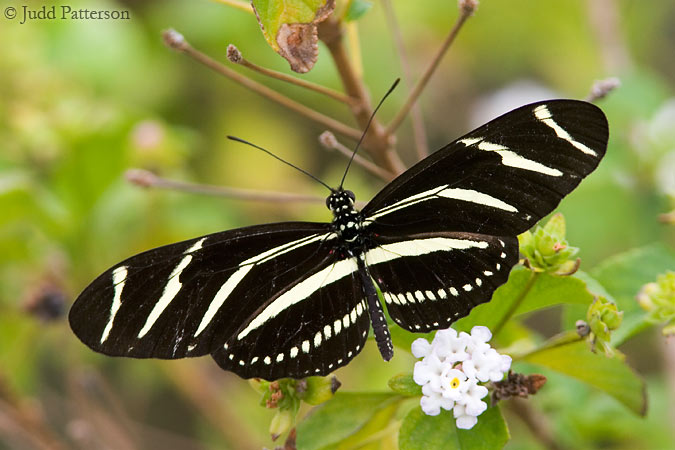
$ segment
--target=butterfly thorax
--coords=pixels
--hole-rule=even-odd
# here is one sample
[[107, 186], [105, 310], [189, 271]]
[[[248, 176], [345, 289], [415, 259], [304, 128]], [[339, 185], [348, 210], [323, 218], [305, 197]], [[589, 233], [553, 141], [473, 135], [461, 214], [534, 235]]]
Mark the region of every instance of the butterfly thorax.
[[354, 203], [355, 197], [352, 191], [344, 190], [339, 190], [332, 193], [326, 200], [326, 206], [330, 209], [334, 216], [332, 223], [333, 230], [346, 242], [351, 243], [357, 241], [361, 233], [362, 216], [354, 207]]

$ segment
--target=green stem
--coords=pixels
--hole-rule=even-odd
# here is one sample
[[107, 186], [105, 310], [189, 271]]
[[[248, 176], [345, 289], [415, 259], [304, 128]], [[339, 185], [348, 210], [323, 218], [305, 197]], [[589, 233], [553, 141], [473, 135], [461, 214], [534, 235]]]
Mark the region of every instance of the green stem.
[[559, 347], [576, 343], [585, 339], [573, 331], [568, 331], [552, 337], [535, 349], [519, 355], [517, 354], [510, 354], [514, 361], [523, 360], [539, 352], [553, 348]]
[[539, 276], [539, 272], [531, 272], [530, 277], [525, 286], [516, 299], [511, 305], [507, 312], [497, 324], [492, 331], [493, 336], [497, 336], [501, 331], [506, 323], [514, 314], [526, 297], [535, 283]]

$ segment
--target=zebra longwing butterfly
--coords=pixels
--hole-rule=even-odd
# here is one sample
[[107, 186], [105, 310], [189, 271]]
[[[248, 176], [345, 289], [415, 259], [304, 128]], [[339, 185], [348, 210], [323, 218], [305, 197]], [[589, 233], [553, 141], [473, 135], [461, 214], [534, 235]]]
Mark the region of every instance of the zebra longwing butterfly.
[[95, 279], [79, 296], [68, 315], [74, 333], [93, 350], [112, 356], [173, 359], [210, 354], [221, 367], [245, 378], [258, 377], [270, 380], [286, 377], [300, 378], [311, 375], [325, 375], [346, 364], [364, 348], [371, 324], [378, 347], [385, 361], [393, 357], [393, 349], [377, 287], [381, 291], [390, 316], [397, 325], [414, 333], [449, 327], [452, 322], [468, 314], [474, 306], [489, 301], [495, 289], [506, 281], [510, 270], [518, 260], [518, 236], [550, 212], [598, 165], [606, 150], [609, 127], [602, 111], [590, 103], [571, 100], [553, 100], [522, 106], [486, 124], [430, 155], [391, 182], [360, 211], [355, 210], [353, 192], [334, 188], [326, 202], [334, 217], [331, 223], [287, 222], [252, 226], [208, 235], [146, 251], [114, 266]]

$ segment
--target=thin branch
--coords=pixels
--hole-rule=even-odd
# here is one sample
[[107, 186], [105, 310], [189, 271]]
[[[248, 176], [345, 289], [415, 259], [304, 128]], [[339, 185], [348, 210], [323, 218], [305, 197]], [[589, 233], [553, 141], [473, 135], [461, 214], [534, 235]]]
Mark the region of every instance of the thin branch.
[[[412, 73], [402, 35], [391, 0], [382, 0], [385, 17], [394, 40], [395, 45], [399, 56], [403, 74], [403, 80], [409, 95], [410, 93], [410, 86], [412, 78]], [[416, 152], [419, 161], [429, 155], [428, 146], [428, 142], [423, 120], [421, 108], [419, 103], [415, 102], [411, 109], [411, 120]]]
[[147, 188], [153, 188], [209, 195], [218, 196], [251, 201], [256, 201], [284, 203], [297, 202], [324, 203], [326, 198], [317, 196], [273, 191], [264, 191], [207, 185], [184, 182], [166, 179], [158, 176], [151, 172], [141, 169], [128, 169], [125, 174], [125, 178], [131, 183], [135, 185]]
[[[330, 150], [337, 150], [348, 158], [351, 158], [353, 154], [353, 150], [340, 143], [332, 133], [328, 131], [326, 131], [319, 136], [319, 141], [322, 146]], [[355, 155], [353, 162], [378, 177], [386, 181], [390, 181], [394, 175], [377, 165], [359, 155]]]
[[586, 101], [591, 102], [595, 102], [606, 97], [610, 93], [621, 85], [620, 79], [616, 77], [611, 77], [602, 80], [598, 80], [594, 82], [590, 92], [586, 98]]
[[559, 450], [564, 447], [559, 445], [551, 429], [551, 426], [545, 415], [538, 411], [526, 400], [514, 398], [507, 402], [508, 409], [514, 413], [527, 427], [534, 437], [546, 448], [550, 450]]
[[362, 53], [360, 44], [360, 40], [358, 32], [358, 21], [352, 21], [344, 24], [346, 32], [351, 62], [354, 72], [358, 77], [362, 79], [364, 70], [363, 65]]
[[229, 44], [227, 50], [227, 57], [230, 62], [241, 65], [266, 76], [317, 92], [349, 105], [354, 105], [357, 101], [344, 94], [321, 85], [298, 78], [276, 71], [259, 66], [245, 59], [239, 49], [235, 45]]
[[192, 47], [184, 38], [182, 35], [174, 30], [167, 30], [163, 32], [163, 38], [167, 46], [173, 49], [186, 54], [198, 62], [244, 86], [251, 90], [292, 110], [336, 132], [344, 135], [353, 139], [358, 140], [361, 135], [360, 131], [334, 119], [318, 112], [279, 93], [265, 86], [246, 77], [214, 60], [208, 56]]
[[250, 2], [248, 3], [242, 1], [232, 0], [212, 0], [212, 1], [226, 5], [245, 12], [252, 14], [254, 13]]
[[[319, 25], [319, 37], [326, 45], [330, 52], [343, 84], [345, 92], [351, 97], [358, 100], [358, 105], [352, 106], [351, 111], [360, 127], [365, 128], [370, 119], [372, 112], [372, 107], [362, 78], [357, 75], [345, 48], [343, 41], [343, 29], [341, 23], [329, 17]], [[402, 172], [406, 168], [395, 151], [393, 136], [388, 133], [376, 118], [372, 123], [365, 136], [364, 147], [367, 148], [375, 163], [392, 173], [397, 174]]]
[[420, 95], [438, 66], [441, 60], [465, 23], [475, 10], [476, 2], [464, 0], [460, 2], [460, 15], [442, 45], [417, 83], [410, 94], [406, 102], [399, 112], [387, 127], [387, 133], [393, 134], [400, 125]]

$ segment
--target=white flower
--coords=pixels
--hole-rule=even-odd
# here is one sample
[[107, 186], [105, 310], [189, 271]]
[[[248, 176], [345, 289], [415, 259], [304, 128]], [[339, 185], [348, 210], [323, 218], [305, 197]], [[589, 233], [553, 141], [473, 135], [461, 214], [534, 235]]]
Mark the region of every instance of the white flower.
[[487, 352], [485, 353], [478, 353], [472, 354], [472, 359], [468, 360], [463, 363], [463, 370], [468, 377], [477, 379], [483, 382], [490, 381], [490, 375], [496, 365], [492, 355]]
[[497, 357], [495, 359], [495, 366], [491, 372], [490, 370], [490, 381], [496, 382], [503, 380], [504, 374], [508, 372], [511, 366], [512, 358], [507, 355], [502, 355], [497, 353]]
[[430, 385], [426, 384], [422, 389], [423, 395], [420, 401], [420, 405], [424, 413], [431, 416], [439, 415], [441, 407], [442, 408], [449, 411], [453, 409], [455, 402], [445, 397], [440, 393], [431, 389]]
[[433, 347], [435, 352], [439, 358], [443, 359], [447, 362], [453, 363], [463, 361], [469, 357], [469, 355], [466, 350], [467, 346], [467, 342], [466, 338], [458, 334], [454, 329], [450, 328], [445, 330], [440, 330], [437, 332], [433, 342]]
[[462, 405], [456, 404], [453, 409], [453, 415], [456, 420], [456, 424], [457, 428], [462, 429], [470, 429], [474, 427], [477, 422], [477, 417], [472, 415], [465, 414], [465, 407]]
[[440, 382], [441, 391], [443, 396], [454, 401], [460, 401], [469, 386], [466, 383], [467, 378], [464, 372], [456, 369], [446, 368], [441, 375]]
[[460, 337], [463, 337], [467, 343], [467, 351], [472, 354], [480, 352], [484, 352], [490, 348], [490, 345], [487, 343], [492, 337], [490, 330], [486, 327], [482, 326], [474, 326], [471, 331], [471, 335], [464, 332], [460, 333]]
[[426, 357], [432, 352], [432, 346], [425, 338], [419, 338], [413, 341], [411, 350], [413, 355], [417, 358], [421, 358]]
[[464, 384], [465, 386], [463, 395], [459, 402], [464, 408], [464, 413], [473, 416], [477, 416], [483, 413], [487, 408], [487, 404], [480, 399], [484, 398], [488, 393], [488, 389], [484, 386], [477, 384], [477, 380], [470, 378]]
[[416, 383], [422, 386], [423, 395], [420, 401], [421, 408], [427, 415], [438, 415], [441, 409], [452, 410], [458, 429], [471, 429], [477, 422], [477, 417], [487, 409], [487, 403], [481, 400], [488, 394], [488, 389], [478, 382], [499, 381], [511, 367], [511, 358], [506, 355], [501, 355], [487, 343], [493, 337], [487, 327], [477, 326], [472, 328], [471, 333], [462, 332], [458, 334], [454, 329], [438, 330], [431, 344], [423, 338], [413, 341], [412, 352], [417, 358], [423, 358], [415, 364], [413, 378]]
[[446, 369], [446, 365], [433, 352], [431, 354], [415, 364], [413, 375], [413, 378], [416, 384], [423, 386], [430, 384], [433, 390], [439, 393], [441, 389], [440, 385], [442, 372]]

